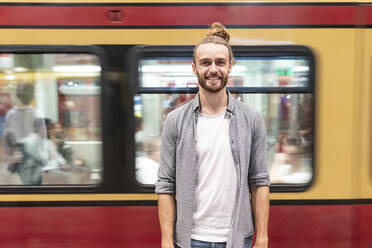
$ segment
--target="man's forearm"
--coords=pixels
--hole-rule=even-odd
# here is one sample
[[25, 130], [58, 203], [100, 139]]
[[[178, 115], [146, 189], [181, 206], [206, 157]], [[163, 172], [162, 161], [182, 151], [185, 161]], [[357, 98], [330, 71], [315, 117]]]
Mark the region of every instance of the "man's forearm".
[[170, 194], [158, 194], [158, 211], [161, 231], [162, 239], [162, 247], [173, 247], [173, 236], [174, 231], [175, 209], [175, 199], [174, 195]]
[[[252, 198], [252, 206], [255, 222], [256, 232], [256, 244], [258, 243], [257, 242], [262, 243], [267, 245], [268, 241], [268, 229], [269, 207], [269, 187], [267, 186], [263, 186], [255, 187], [255, 186], [251, 188]], [[261, 246], [256, 246], [259, 247]]]

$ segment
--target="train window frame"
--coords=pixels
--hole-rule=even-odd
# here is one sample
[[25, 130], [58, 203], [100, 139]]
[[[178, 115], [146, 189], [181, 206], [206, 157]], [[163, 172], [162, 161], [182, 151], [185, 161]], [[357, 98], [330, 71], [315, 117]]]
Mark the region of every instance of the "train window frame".
[[83, 184], [59, 185], [55, 184], [33, 185], [0, 185], [0, 194], [42, 194], [65, 193], [98, 193], [110, 191], [107, 186], [108, 176], [106, 171], [108, 166], [108, 158], [107, 149], [108, 128], [105, 127], [109, 125], [106, 120], [105, 122], [108, 108], [107, 107], [109, 103], [107, 99], [110, 99], [110, 94], [107, 89], [107, 85], [105, 75], [108, 69], [108, 60], [104, 49], [97, 46], [89, 45], [0, 45], [0, 53], [7, 54], [90, 54], [98, 57], [101, 69], [99, 77], [100, 81], [100, 106], [101, 110], [100, 117], [102, 149], [101, 153], [102, 163], [102, 181], [96, 184]]
[[[228, 88], [231, 93], [239, 93], [250, 94], [257, 93], [261, 94], [286, 93], [307, 93], [312, 95], [312, 125], [314, 132], [314, 138], [311, 146], [312, 156], [311, 168], [312, 176], [311, 180], [306, 183], [291, 184], [279, 183], [272, 183], [270, 187], [271, 192], [285, 193], [286, 192], [302, 192], [307, 190], [312, 186], [316, 176], [316, 158], [315, 146], [316, 136], [315, 116], [316, 108], [315, 81], [315, 56], [313, 52], [309, 47], [300, 45], [254, 45], [250, 46], [232, 46], [233, 53], [235, 58], [244, 57], [275, 57], [300, 56], [306, 58], [309, 64], [309, 72], [308, 85], [305, 87], [238, 87]], [[185, 88], [155, 87], [140, 87], [140, 73], [139, 71], [140, 61], [144, 59], [177, 58], [192, 58], [194, 46], [184, 46], [140, 45], [132, 48], [127, 58], [129, 67], [128, 78], [132, 85], [133, 93], [132, 98], [136, 95], [140, 94], [181, 93], [197, 93], [198, 88], [189, 87]], [[154, 193], [154, 185], [150, 185], [142, 184], [137, 181], [134, 175], [131, 178], [131, 184], [135, 186], [137, 192], [141, 192]], [[131, 124], [133, 132], [131, 151], [133, 155], [136, 151], [134, 145], [135, 141], [134, 132], [135, 134], [134, 120]], [[136, 163], [133, 158], [131, 161], [131, 174], [135, 175]], [[132, 109], [134, 117], [134, 104]]]

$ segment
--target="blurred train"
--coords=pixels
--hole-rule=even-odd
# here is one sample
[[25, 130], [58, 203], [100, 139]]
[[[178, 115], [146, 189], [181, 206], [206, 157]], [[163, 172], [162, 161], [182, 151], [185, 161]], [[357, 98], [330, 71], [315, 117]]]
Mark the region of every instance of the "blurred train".
[[[270, 248], [328, 247], [337, 248], [372, 247], [372, 171], [371, 156], [372, 30], [372, 3], [365, 1], [207, 1], [133, 1], [115, 0], [108, 2], [91, 0], [77, 1], [14, 0], [0, 3], [0, 210], [1, 246], [9, 248], [24, 247], [97, 247], [118, 247], [143, 248], [160, 247], [160, 231], [157, 216], [157, 200], [153, 185], [158, 165], [161, 128], [167, 112], [191, 99], [197, 91], [197, 81], [191, 70], [192, 48], [203, 36], [212, 22], [218, 21], [225, 25], [230, 33], [236, 60], [228, 86], [235, 97], [263, 113], [267, 128], [267, 154], [272, 182], [269, 232]], [[37, 110], [46, 123], [48, 137], [36, 136], [37, 140], [50, 145], [41, 149], [46, 154], [38, 172], [43, 179], [38, 183], [25, 183], [20, 173], [9, 167], [14, 152], [6, 145], [11, 113], [25, 108]], [[18, 89], [25, 84], [32, 84], [34, 89], [32, 102], [27, 105], [21, 103]], [[29, 140], [25, 137], [17, 141], [25, 146]], [[22, 163], [34, 154], [22, 155]]]

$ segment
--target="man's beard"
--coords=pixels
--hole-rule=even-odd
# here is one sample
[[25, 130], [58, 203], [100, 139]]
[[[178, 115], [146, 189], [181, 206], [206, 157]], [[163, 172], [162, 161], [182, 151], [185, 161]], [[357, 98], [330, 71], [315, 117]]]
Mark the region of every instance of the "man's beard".
[[202, 76], [197, 72], [198, 81], [200, 86], [207, 91], [212, 93], [216, 93], [222, 90], [226, 85], [228, 81], [228, 75], [224, 75], [220, 80], [221, 80], [220, 85], [219, 83], [218, 87], [211, 87], [207, 85], [205, 77]]

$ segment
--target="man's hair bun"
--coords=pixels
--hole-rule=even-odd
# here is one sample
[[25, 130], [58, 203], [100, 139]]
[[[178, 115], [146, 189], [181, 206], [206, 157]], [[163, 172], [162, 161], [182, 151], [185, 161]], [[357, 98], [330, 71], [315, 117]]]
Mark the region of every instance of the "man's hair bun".
[[195, 55], [197, 50], [200, 45], [205, 44], [217, 44], [225, 46], [228, 49], [229, 53], [229, 58], [231, 62], [234, 62], [234, 58], [232, 50], [229, 42], [230, 38], [230, 34], [226, 31], [226, 29], [222, 24], [218, 22], [214, 22], [211, 26], [211, 27], [206, 36], [195, 46], [193, 56], [193, 60], [195, 63]]
[[230, 39], [230, 35], [226, 30], [226, 29], [222, 24], [218, 22], [214, 22], [211, 26], [211, 27], [207, 35], [208, 36], [215, 36], [219, 37], [223, 39], [228, 43]]

